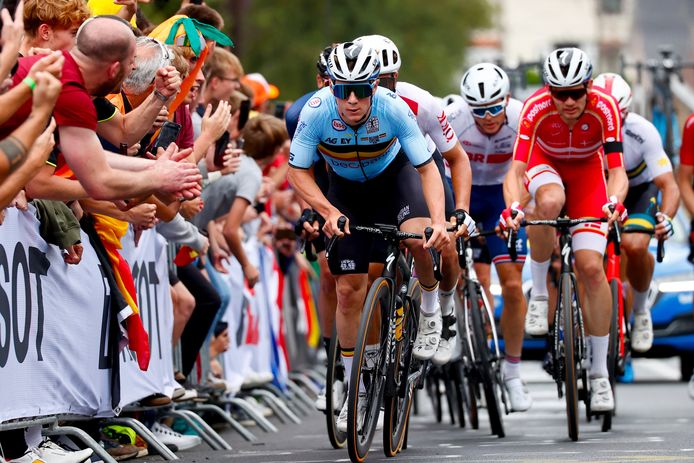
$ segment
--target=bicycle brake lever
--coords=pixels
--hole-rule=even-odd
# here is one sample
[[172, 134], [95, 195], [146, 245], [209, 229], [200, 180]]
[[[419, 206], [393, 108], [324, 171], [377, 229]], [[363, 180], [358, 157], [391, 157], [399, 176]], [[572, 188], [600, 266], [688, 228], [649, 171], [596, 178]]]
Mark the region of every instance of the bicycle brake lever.
[[[434, 276], [437, 281], [441, 281], [443, 277], [441, 272], [440, 265], [440, 255], [438, 251], [434, 247], [430, 247], [429, 250], [432, 259]], [[431, 227], [427, 227], [424, 232], [426, 240], [429, 241], [433, 233], [433, 229]]]
[[[336, 242], [338, 238], [336, 234], [331, 237], [329, 242], [326, 248], [325, 255], [327, 261], [331, 253], [332, 249]], [[343, 232], [346, 225], [347, 219], [345, 216], [340, 216], [338, 219], [338, 226], [339, 230]]]

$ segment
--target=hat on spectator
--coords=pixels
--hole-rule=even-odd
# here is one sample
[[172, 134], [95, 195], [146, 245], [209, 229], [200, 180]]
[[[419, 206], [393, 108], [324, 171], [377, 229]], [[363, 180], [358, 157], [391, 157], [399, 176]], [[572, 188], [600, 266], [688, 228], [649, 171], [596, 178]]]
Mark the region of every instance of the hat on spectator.
[[275, 85], [269, 84], [263, 75], [259, 73], [252, 73], [244, 76], [241, 81], [253, 90], [254, 96], [254, 102], [253, 107], [256, 108], [268, 100], [276, 99], [279, 95], [279, 90]]

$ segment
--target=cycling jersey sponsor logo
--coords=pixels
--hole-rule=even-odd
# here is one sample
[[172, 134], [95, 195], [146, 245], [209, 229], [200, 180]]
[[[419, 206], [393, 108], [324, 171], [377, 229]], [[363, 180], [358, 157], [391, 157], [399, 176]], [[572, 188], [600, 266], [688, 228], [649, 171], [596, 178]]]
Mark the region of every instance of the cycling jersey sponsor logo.
[[441, 115], [437, 117], [438, 121], [439, 122], [446, 140], [446, 142], [450, 142], [453, 138], [455, 134], [447, 119], [445, 112], [442, 111]]
[[528, 122], [532, 122], [539, 113], [550, 107], [552, 101], [548, 99], [534, 105], [531, 110], [527, 113], [525, 118]]
[[411, 119], [416, 121], [416, 117], [412, 111], [408, 111], [408, 117]]
[[300, 122], [298, 126], [295, 131], [295, 136], [298, 136], [304, 129], [307, 125], [305, 122]]
[[403, 222], [404, 218], [410, 215], [410, 207], [409, 205], [405, 205], [398, 213], [397, 218], [398, 222]]
[[354, 260], [349, 259], [345, 259], [340, 261], [340, 267], [342, 271], [354, 271], [356, 267], [355, 262]]
[[589, 124], [585, 123], [583, 125], [582, 123], [581, 130], [583, 131], [587, 131], [589, 128]]
[[373, 143], [378, 143], [379, 139], [384, 138], [388, 135], [385, 133], [380, 133], [382, 134], [372, 136], [364, 137], [360, 137], [360, 141], [363, 141]]
[[600, 100], [597, 104], [597, 109], [601, 111], [605, 117], [607, 124], [607, 129], [612, 132], [615, 128], [615, 125], [613, 113], [604, 101]]
[[528, 140], [531, 138], [528, 135], [520, 134], [518, 137], [523, 140]]
[[332, 120], [332, 126], [334, 130], [339, 131], [344, 131], [346, 128], [345, 124], [341, 121], [337, 119], [333, 119], [335, 120]]
[[397, 95], [396, 94], [391, 92], [387, 92], [387, 95], [393, 99], [396, 99], [397, 97]]
[[308, 103], [308, 106], [312, 108], [316, 108], [320, 106], [322, 102], [322, 101], [319, 97], [315, 97], [311, 99], [310, 99]]
[[371, 133], [378, 132], [380, 127], [378, 118], [376, 116], [372, 116], [366, 123], [366, 131], [367, 133]]
[[627, 136], [628, 136], [634, 139], [641, 144], [643, 144], [645, 141], [643, 137], [635, 133], [628, 129], [625, 132]]

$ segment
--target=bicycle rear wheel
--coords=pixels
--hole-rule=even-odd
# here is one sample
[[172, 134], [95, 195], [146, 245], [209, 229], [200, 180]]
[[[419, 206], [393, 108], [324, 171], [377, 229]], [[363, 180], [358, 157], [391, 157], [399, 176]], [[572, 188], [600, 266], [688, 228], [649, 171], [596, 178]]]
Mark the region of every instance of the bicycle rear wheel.
[[482, 310], [486, 310], [481, 294], [481, 288], [469, 280], [467, 290], [470, 303], [469, 307], [472, 324], [472, 331], [474, 339], [473, 345], [476, 351], [476, 365], [485, 396], [492, 434], [496, 434], [500, 438], [505, 436], [499, 399], [501, 386], [498, 381], [494, 363], [494, 356], [490, 350]]
[[[347, 435], [337, 430], [336, 425], [337, 416], [338, 417], [345, 399], [344, 390], [341, 395], [337, 387], [334, 386], [336, 381], [340, 382], [343, 389], [345, 382], [345, 372], [339, 354], [340, 350], [335, 328], [334, 326], [329, 351], [326, 379], [326, 407], [325, 411], [328, 436], [331, 444], [335, 449], [342, 448], [346, 445]], [[340, 394], [336, 398], [335, 394]]]
[[[417, 331], [413, 305], [410, 300], [406, 299], [403, 304], [402, 318], [396, 321], [395, 358], [391, 370], [394, 386], [393, 394], [384, 398], [384, 417], [383, 436], [384, 452], [387, 457], [393, 457], [401, 450], [403, 443], [410, 412], [414, 387], [414, 383], [409, 379], [412, 362], [412, 349]], [[415, 281], [416, 286], [420, 284]]]
[[[387, 353], [382, 343], [376, 359], [370, 359], [368, 366], [366, 353], [367, 341], [372, 326], [379, 323], [380, 343], [385, 342], [389, 322], [388, 318], [391, 302], [391, 282], [384, 278], [378, 278], [372, 285], [367, 295], [362, 313], [354, 354], [354, 361], [349, 381], [348, 426], [347, 434], [348, 450], [351, 461], [357, 463], [362, 463], [368, 454], [373, 437], [377, 426], [385, 384], [385, 368]], [[358, 422], [358, 412], [360, 406], [366, 408], [362, 424]], [[359, 388], [362, 383], [366, 394], [360, 399]], [[385, 317], [381, 320], [381, 313]], [[362, 400], [367, 402], [361, 405]]]
[[561, 280], [561, 308], [563, 319], [564, 374], [564, 380], [566, 407], [568, 426], [568, 435], [574, 441], [578, 440], [579, 426], [578, 407], [577, 372], [574, 310], [573, 301], [573, 288], [572, 281], [569, 275], [562, 275]]
[[[615, 279], [610, 280], [610, 287], [612, 299], [612, 312], [610, 329], [609, 334], [609, 338], [607, 364], [610, 384], [615, 398], [615, 406], [616, 404], [616, 379], [618, 367], [620, 360], [620, 350], [619, 317], [621, 294], [621, 284]], [[612, 422], [613, 412], [603, 413], [601, 429], [603, 433], [611, 430]]]

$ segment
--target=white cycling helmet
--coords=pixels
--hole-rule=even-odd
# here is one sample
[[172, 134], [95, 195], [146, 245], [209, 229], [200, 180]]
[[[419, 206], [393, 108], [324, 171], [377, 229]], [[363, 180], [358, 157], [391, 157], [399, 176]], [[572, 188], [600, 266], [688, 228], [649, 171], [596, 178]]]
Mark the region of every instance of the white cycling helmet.
[[464, 74], [460, 84], [461, 94], [468, 104], [475, 105], [485, 105], [505, 97], [510, 93], [510, 83], [507, 74], [497, 65], [490, 63], [481, 63], [473, 66]]
[[401, 64], [401, 59], [399, 51], [396, 45], [391, 40], [384, 36], [380, 35], [366, 35], [358, 38], [354, 40], [354, 43], [361, 43], [374, 49], [379, 53], [381, 64], [381, 74], [387, 74], [399, 71]]
[[332, 50], [327, 61], [327, 66], [328, 72], [332, 80], [337, 80], [349, 82], [371, 82], [378, 78], [381, 66], [377, 51], [370, 47], [360, 43], [348, 42], [339, 45]]
[[592, 84], [603, 89], [617, 100], [621, 112], [624, 113], [628, 111], [632, 100], [632, 92], [628, 83], [619, 75], [615, 73], [605, 73], [598, 75], [594, 80]]
[[582, 84], [590, 80], [592, 73], [592, 64], [586, 53], [577, 48], [561, 48], [551, 52], [544, 62], [543, 69], [543, 77], [546, 84], [553, 87], [570, 87]]

